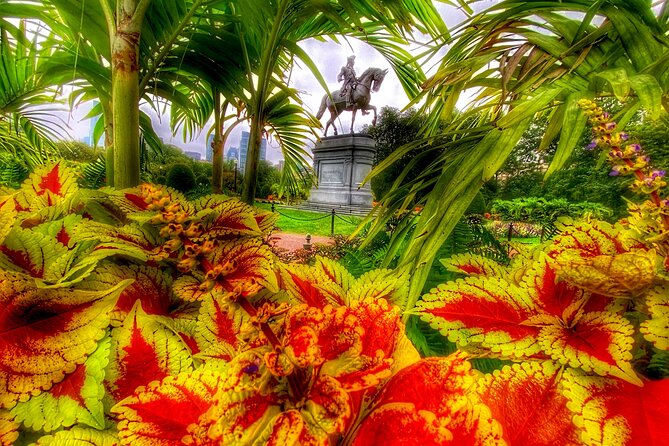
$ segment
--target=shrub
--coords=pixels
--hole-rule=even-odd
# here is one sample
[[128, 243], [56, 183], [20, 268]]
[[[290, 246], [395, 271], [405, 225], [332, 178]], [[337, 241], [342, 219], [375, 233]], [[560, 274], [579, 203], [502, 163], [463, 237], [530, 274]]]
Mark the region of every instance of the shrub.
[[167, 174], [166, 181], [166, 185], [182, 192], [187, 192], [196, 187], [196, 180], [192, 169], [187, 164], [173, 164], [170, 168]]

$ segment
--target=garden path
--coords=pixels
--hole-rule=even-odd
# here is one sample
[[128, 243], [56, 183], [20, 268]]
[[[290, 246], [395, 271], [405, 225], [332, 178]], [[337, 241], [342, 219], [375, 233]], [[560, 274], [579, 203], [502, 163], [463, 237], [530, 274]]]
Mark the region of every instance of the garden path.
[[[306, 243], [305, 234], [301, 234], [278, 232], [271, 234], [270, 241], [278, 247], [292, 251], [302, 248], [304, 243]], [[312, 244], [316, 243], [328, 245], [332, 245], [334, 241], [332, 237], [324, 236], [319, 236], [313, 235], [311, 241]]]

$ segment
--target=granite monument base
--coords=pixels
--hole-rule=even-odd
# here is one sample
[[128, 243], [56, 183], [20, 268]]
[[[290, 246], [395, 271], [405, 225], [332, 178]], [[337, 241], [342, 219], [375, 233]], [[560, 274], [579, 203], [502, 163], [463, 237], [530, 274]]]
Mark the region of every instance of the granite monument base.
[[322, 138], [313, 149], [314, 159], [314, 170], [318, 179], [318, 186], [311, 189], [310, 197], [307, 203], [310, 207], [321, 208], [340, 208], [355, 209], [361, 211], [368, 211], [372, 209], [372, 194], [369, 182], [361, 187], [361, 183], [370, 171], [374, 162], [375, 150], [375, 140], [366, 134], [349, 134]]

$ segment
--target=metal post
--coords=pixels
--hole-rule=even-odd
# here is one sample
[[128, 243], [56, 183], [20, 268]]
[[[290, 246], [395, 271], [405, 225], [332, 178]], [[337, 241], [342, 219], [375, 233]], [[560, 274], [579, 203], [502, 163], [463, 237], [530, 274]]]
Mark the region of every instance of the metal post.
[[511, 242], [513, 234], [513, 222], [510, 222], [509, 225], [507, 237], [507, 241]]
[[333, 208], [331, 212], [331, 236], [334, 236], [335, 226], [335, 209]]
[[274, 214], [275, 210], [275, 204], [272, 200], [271, 205], [271, 212], [273, 212]]

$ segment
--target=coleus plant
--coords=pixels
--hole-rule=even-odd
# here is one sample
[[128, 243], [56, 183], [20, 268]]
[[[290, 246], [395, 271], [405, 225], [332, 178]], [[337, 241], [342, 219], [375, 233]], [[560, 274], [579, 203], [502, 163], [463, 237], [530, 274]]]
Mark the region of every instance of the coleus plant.
[[[461, 344], [463, 350], [445, 358], [420, 358], [406, 337], [397, 305], [406, 298], [406, 276], [390, 270], [373, 271], [356, 279], [336, 262], [319, 258], [313, 266], [281, 263], [264, 241], [273, 224], [273, 216], [224, 197], [210, 196], [191, 202], [172, 189], [149, 185], [123, 191], [92, 191], [77, 189], [72, 173], [57, 165], [37, 170], [18, 191], [4, 191], [0, 203], [0, 444], [73, 445], [355, 445], [458, 444], [462, 445], [605, 444], [658, 444], [659, 413], [666, 412], [667, 381], [648, 381], [630, 366], [630, 340], [635, 328], [623, 319], [620, 297], [586, 285], [588, 274], [579, 277], [583, 231], [595, 233], [574, 223], [561, 243], [507, 273], [496, 265], [469, 258], [461, 269], [480, 275], [467, 293], [485, 288], [484, 279], [499, 286], [465, 309], [472, 312], [479, 305], [504, 314], [502, 328], [493, 326], [490, 316], [484, 327], [452, 326], [428, 307], [449, 306], [448, 284], [427, 298], [419, 311]], [[619, 227], [596, 227], [615, 244], [591, 245], [602, 256], [626, 255], [640, 265], [655, 258], [640, 243], [619, 238]], [[517, 362], [484, 376], [471, 368], [465, 349], [476, 355], [495, 354]], [[653, 274], [632, 287], [634, 300], [655, 290], [646, 301], [649, 309], [665, 304]], [[662, 317], [642, 323], [644, 332], [662, 348]], [[496, 311], [485, 304], [508, 286], [514, 291]], [[564, 333], [564, 325], [594, 335], [580, 343]], [[595, 341], [609, 348], [604, 353], [580, 347]], [[602, 262], [592, 264], [591, 273], [606, 271]]]
[[404, 444], [419, 441], [436, 445], [455, 438], [481, 439], [497, 445], [502, 431], [473, 389], [475, 374], [463, 355], [421, 360], [406, 337], [397, 305], [406, 295], [406, 280], [389, 270], [374, 271], [356, 279], [333, 260], [319, 259], [314, 266], [284, 264], [276, 260], [265, 240], [274, 222], [272, 214], [260, 212], [236, 200], [214, 195], [191, 202], [172, 189], [148, 185], [125, 191], [94, 191], [78, 189], [72, 172], [58, 164], [38, 169], [17, 191], [2, 190], [0, 205], [0, 443], [45, 445], [310, 444]]

